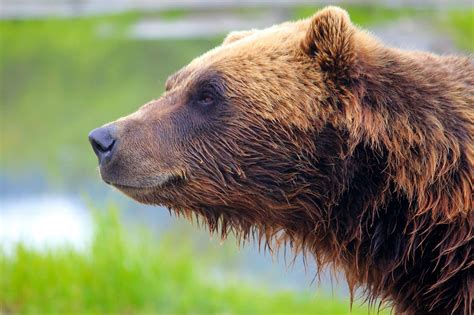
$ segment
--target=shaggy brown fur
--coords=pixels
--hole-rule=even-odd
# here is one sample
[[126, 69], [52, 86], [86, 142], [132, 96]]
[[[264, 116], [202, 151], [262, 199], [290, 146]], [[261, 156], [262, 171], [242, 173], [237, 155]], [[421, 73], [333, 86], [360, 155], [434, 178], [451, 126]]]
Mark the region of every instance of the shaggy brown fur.
[[150, 102], [135, 113], [111, 124], [116, 142], [112, 160], [101, 165], [102, 178], [139, 202], [165, 205], [175, 213], [204, 220], [212, 231], [219, 231], [224, 237], [232, 232], [242, 238], [257, 237], [271, 247], [287, 241], [298, 252], [314, 255], [319, 267], [329, 264], [344, 271], [351, 289], [363, 287], [369, 300], [391, 301], [399, 314], [472, 314], [474, 287], [473, 236], [474, 90], [474, 65], [472, 59], [452, 56], [442, 57], [427, 53], [402, 51], [384, 46], [371, 36], [352, 25], [346, 12], [330, 6], [309, 19], [280, 25], [263, 30], [231, 33], [222, 45], [195, 60], [168, 80], [166, 93], [158, 100]]

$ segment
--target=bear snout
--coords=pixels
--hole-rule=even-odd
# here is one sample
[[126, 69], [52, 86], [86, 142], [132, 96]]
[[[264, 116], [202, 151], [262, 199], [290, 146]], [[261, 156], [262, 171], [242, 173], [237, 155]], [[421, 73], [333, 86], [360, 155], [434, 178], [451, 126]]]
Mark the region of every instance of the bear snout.
[[114, 135], [113, 129], [114, 129], [113, 125], [109, 125], [101, 127], [95, 129], [90, 132], [88, 138], [94, 152], [98, 158], [99, 164], [101, 167], [110, 161], [113, 155], [116, 142]]

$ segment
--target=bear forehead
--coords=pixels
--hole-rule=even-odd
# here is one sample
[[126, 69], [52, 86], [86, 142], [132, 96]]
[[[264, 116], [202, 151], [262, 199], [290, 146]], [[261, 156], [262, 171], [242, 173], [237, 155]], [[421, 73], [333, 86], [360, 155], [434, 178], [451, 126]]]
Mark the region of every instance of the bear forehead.
[[[180, 90], [186, 90], [194, 87], [206, 77], [214, 77], [209, 74], [217, 74], [217, 77], [226, 80], [227, 96], [235, 98], [243, 97], [248, 100], [249, 107], [244, 109], [272, 121], [281, 122], [304, 129], [310, 128], [314, 122], [310, 121], [308, 117], [315, 117], [319, 110], [315, 105], [319, 99], [325, 97], [325, 91], [319, 90], [314, 90], [317, 94], [312, 93], [300, 94], [309, 85], [321, 81], [320, 73], [310, 66], [311, 61], [301, 48], [301, 43], [305, 36], [309, 25], [310, 20], [301, 20], [294, 22], [287, 22], [261, 30], [252, 30], [250, 34], [232, 42], [223, 44], [196, 58], [189, 64], [170, 77], [166, 83], [167, 89], [176, 88]], [[298, 102], [295, 102], [295, 95], [298, 95]]]
[[299, 44], [305, 35], [308, 25], [308, 19], [294, 22], [287, 22], [264, 29], [260, 30], [252, 30], [250, 34], [230, 43], [224, 43], [193, 60], [186, 68], [190, 70], [200, 69], [214, 65], [218, 68], [219, 66], [230, 67], [234, 63], [237, 67], [241, 66], [240, 62], [245, 61], [253, 62], [254, 65], [262, 65], [261, 61], [278, 58], [280, 56], [291, 55], [299, 50]]

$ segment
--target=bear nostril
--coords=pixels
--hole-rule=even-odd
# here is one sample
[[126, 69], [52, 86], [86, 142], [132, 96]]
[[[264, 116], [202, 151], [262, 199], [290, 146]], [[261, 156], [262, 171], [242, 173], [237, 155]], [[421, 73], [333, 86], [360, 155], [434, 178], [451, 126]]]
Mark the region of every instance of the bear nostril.
[[96, 141], [97, 140], [92, 140], [92, 146], [94, 146], [98, 151], [105, 152], [110, 151], [112, 150], [115, 143], [115, 140], [106, 147], [105, 146], [105, 145], [101, 143]]
[[107, 161], [111, 159], [113, 149], [115, 145], [116, 141], [113, 137], [111, 131], [111, 127], [108, 126], [95, 129], [89, 134], [89, 140], [93, 149], [99, 160], [99, 163], [102, 164]]

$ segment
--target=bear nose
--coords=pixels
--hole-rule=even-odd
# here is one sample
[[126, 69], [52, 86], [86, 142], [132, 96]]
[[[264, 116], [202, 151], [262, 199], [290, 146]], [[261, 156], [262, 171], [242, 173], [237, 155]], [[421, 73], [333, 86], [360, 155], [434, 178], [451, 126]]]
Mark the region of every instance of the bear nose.
[[99, 162], [101, 165], [107, 162], [111, 159], [113, 153], [113, 149], [116, 141], [112, 135], [112, 126], [106, 126], [102, 127], [92, 130], [89, 134], [89, 140], [94, 151], [98, 158]]

